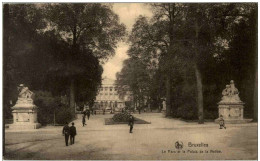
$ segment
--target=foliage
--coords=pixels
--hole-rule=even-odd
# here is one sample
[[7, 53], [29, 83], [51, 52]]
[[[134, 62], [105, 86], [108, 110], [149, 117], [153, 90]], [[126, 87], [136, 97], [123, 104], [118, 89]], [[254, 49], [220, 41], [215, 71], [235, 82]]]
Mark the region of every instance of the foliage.
[[69, 107], [62, 106], [59, 110], [58, 112], [57, 110], [56, 119], [56, 123], [59, 124], [65, 124], [71, 121], [72, 121], [72, 120], [74, 117], [69, 108]]
[[[97, 89], [101, 82], [101, 77], [103, 70], [100, 62], [111, 57], [114, 53], [114, 49], [118, 41], [122, 40], [125, 33], [125, 28], [123, 24], [119, 24], [118, 16], [112, 11], [110, 5], [98, 4], [31, 4], [5, 4], [4, 7], [4, 103], [5, 114], [10, 109], [9, 100], [16, 100], [16, 86], [22, 83], [29, 87], [32, 90], [39, 90], [50, 91], [55, 96], [60, 96], [65, 95], [70, 96], [74, 96], [74, 100], [70, 100], [71, 104], [75, 100], [77, 103], [84, 102], [93, 102], [97, 92]], [[73, 84], [74, 93], [68, 91]]]
[[[140, 16], [135, 23], [129, 37], [130, 48], [128, 54], [130, 58], [124, 62], [124, 67], [118, 75], [118, 82], [124, 85], [129, 85], [130, 89], [136, 91], [140, 76], [135, 77], [141, 70], [149, 75], [140, 81], [146, 85], [148, 93], [140, 93], [142, 100], [146, 94], [153, 106], [160, 106], [162, 97], [166, 97], [167, 109], [173, 117], [181, 117], [187, 119], [200, 119], [203, 123], [203, 117], [212, 119], [217, 117], [217, 103], [221, 98], [221, 91], [230, 80], [234, 80], [240, 92], [241, 99], [246, 102], [245, 115], [252, 116], [253, 111], [253, 107], [257, 107], [256, 95], [257, 79], [257, 13], [257, 5], [246, 3], [214, 3], [210, 4], [204, 3], [197, 4], [181, 3], [156, 3], [150, 5], [153, 12], [153, 18], [149, 18]], [[141, 62], [143, 66], [138, 68], [138, 65], [130, 66], [137, 61]]]
[[116, 122], [128, 122], [130, 117], [130, 113], [126, 111], [118, 113], [117, 113], [113, 115], [112, 119]]
[[62, 103], [64, 102], [61, 101], [61, 97], [55, 96], [52, 95], [51, 92], [43, 91], [34, 91], [35, 95], [34, 102], [35, 104], [38, 108], [38, 120], [42, 125], [51, 124], [65, 124], [66, 122], [70, 122], [73, 118], [73, 116], [70, 110], [69, 109], [68, 105]]

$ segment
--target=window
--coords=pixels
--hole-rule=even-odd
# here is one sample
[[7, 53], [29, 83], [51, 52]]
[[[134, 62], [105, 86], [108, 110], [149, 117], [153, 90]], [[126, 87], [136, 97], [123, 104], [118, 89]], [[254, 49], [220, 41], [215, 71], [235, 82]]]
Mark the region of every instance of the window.
[[112, 91], [112, 89], [114, 88], [110, 87], [110, 91]]
[[112, 93], [109, 94], [112, 95]]
[[105, 91], [107, 91], [107, 87], [105, 87]]
[[114, 91], [117, 91], [117, 88], [115, 88]]
[[105, 93], [105, 95], [108, 95], [108, 93]]
[[103, 88], [100, 88], [100, 91], [103, 91]]

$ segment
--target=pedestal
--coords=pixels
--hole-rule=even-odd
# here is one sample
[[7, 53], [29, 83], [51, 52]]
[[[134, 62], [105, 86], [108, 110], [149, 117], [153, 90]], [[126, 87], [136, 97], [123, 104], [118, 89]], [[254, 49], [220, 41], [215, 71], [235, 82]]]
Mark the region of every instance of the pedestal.
[[[252, 119], [245, 119], [243, 118], [244, 108], [244, 103], [242, 102], [231, 102], [233, 103], [225, 102], [220, 102], [219, 104], [218, 102], [219, 116], [220, 118], [221, 114], [222, 116], [225, 121], [225, 123], [234, 123], [232, 124], [241, 123], [246, 123], [252, 121]], [[216, 123], [219, 123], [219, 118], [215, 120]]]
[[41, 127], [41, 124], [37, 122], [37, 106], [33, 105], [21, 106], [19, 106], [19, 104], [11, 108], [14, 110], [12, 111], [13, 117], [13, 124], [12, 124], [8, 127], [11, 129], [23, 130], [24, 129], [37, 129]]

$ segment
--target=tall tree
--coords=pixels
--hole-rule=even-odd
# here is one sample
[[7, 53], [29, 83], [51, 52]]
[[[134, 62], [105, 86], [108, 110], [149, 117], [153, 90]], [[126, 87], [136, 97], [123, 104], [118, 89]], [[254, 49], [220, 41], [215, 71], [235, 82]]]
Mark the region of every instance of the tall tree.
[[[64, 72], [67, 72], [70, 80], [70, 107], [73, 108], [75, 104], [75, 77], [74, 73], [78, 72], [72, 69], [82, 69], [73, 60], [77, 59], [77, 54], [81, 50], [88, 50], [92, 52], [97, 58], [102, 59], [107, 59], [115, 53], [115, 49], [117, 42], [121, 40], [125, 33], [125, 26], [119, 23], [119, 19], [117, 15], [113, 12], [110, 5], [97, 3], [93, 3], [85, 4], [76, 3], [74, 4], [52, 4], [45, 7], [48, 9], [48, 19], [50, 22], [50, 26], [56, 29], [57, 32], [69, 43], [70, 47], [70, 53], [67, 55], [72, 58], [74, 58], [67, 62], [67, 66]], [[78, 68], [73, 68], [75, 66]]]

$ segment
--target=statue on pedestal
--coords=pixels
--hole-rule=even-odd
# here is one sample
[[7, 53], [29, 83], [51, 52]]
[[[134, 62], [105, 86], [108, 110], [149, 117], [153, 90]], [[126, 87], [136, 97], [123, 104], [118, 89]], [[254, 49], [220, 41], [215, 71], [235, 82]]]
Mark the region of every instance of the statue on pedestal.
[[26, 87], [22, 84], [20, 84], [18, 88], [18, 93], [19, 91], [18, 98], [18, 99], [16, 103], [12, 108], [11, 106], [13, 117], [13, 124], [9, 126], [11, 127], [9, 128], [18, 129], [36, 129], [40, 127], [41, 126], [37, 121], [37, 110], [38, 108], [35, 104], [34, 106], [33, 99], [34, 93], [31, 91], [30, 91], [28, 87]]
[[222, 96], [221, 100], [218, 104], [219, 114], [219, 118], [214, 121], [218, 122], [221, 121], [223, 119], [228, 123], [241, 123], [248, 122], [251, 120], [249, 119], [245, 119], [243, 118], [244, 108], [244, 103], [240, 100], [239, 93], [238, 89], [236, 88], [233, 80], [231, 80], [229, 85], [226, 85], [226, 87], [222, 92]]

